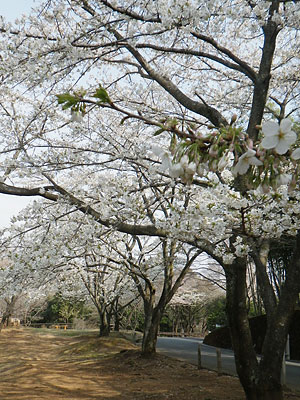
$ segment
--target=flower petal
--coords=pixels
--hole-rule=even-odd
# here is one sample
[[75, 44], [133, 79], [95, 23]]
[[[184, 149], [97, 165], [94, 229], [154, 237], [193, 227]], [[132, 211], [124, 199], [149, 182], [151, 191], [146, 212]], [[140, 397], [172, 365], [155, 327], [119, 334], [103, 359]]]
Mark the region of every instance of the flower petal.
[[194, 174], [196, 171], [197, 167], [195, 163], [194, 162], [190, 162], [192, 163], [189, 163], [185, 169], [188, 174]]
[[172, 178], [177, 178], [183, 175], [184, 171], [180, 163], [177, 163], [172, 165], [169, 170], [169, 173]]
[[249, 158], [253, 157], [256, 153], [257, 152], [252, 149], [248, 149], [245, 153], [243, 153], [241, 157], [238, 159], [243, 160], [245, 158]]
[[300, 159], [300, 148], [297, 148], [292, 152], [291, 157], [292, 159], [296, 160]]
[[290, 119], [286, 118], [284, 119], [282, 119], [280, 123], [280, 130], [283, 132], [289, 132], [291, 129], [292, 123]]
[[162, 171], [165, 171], [171, 167], [171, 161], [168, 153], [164, 153], [162, 157], [161, 168]]
[[288, 174], [281, 174], [276, 177], [276, 184], [279, 186], [283, 185], [287, 185], [291, 182], [292, 178], [292, 175]]
[[229, 161], [227, 155], [227, 154], [223, 156], [222, 157], [219, 161], [218, 164], [218, 169], [221, 171], [228, 165]]
[[83, 122], [83, 116], [81, 112], [77, 111], [72, 111], [71, 114], [71, 121], [73, 122], [77, 122], [79, 123]]
[[276, 152], [281, 155], [286, 153], [289, 149], [290, 147], [290, 143], [283, 138], [284, 139], [279, 139], [277, 146], [275, 148]]
[[158, 157], [164, 152], [166, 151], [162, 148], [156, 145], [153, 145], [151, 148], [153, 154], [157, 156]]
[[249, 157], [249, 164], [252, 165], [260, 166], [263, 165], [263, 162], [255, 157], [251, 157], [250, 159]]
[[272, 136], [278, 134], [279, 130], [279, 125], [273, 121], [267, 121], [267, 122], [263, 124], [262, 129], [262, 133], [266, 136]]
[[235, 166], [233, 170], [233, 174], [236, 175], [240, 174], [241, 175], [245, 174], [248, 171], [249, 167], [249, 163], [246, 161], [242, 161], [244, 160], [239, 159], [238, 163]]
[[291, 132], [287, 132], [284, 136], [284, 140], [290, 145], [294, 144], [297, 139], [297, 136], [295, 132], [293, 131], [289, 131]]
[[261, 143], [261, 146], [266, 149], [271, 149], [276, 147], [279, 141], [278, 136], [268, 136], [264, 138]]
[[187, 155], [183, 155], [180, 160], [180, 163], [183, 168], [184, 168], [188, 165], [189, 161], [189, 157]]

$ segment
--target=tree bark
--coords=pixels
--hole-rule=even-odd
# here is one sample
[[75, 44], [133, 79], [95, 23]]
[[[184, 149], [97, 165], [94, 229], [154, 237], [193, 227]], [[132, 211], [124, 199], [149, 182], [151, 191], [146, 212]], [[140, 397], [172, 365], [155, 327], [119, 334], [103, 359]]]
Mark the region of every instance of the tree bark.
[[253, 395], [256, 390], [256, 384], [258, 373], [258, 364], [255, 351], [253, 347], [253, 343], [248, 319], [247, 304], [246, 278], [247, 262], [246, 258], [236, 258], [232, 265], [226, 265], [225, 270], [227, 288], [226, 297], [227, 295], [226, 308], [233, 348], [234, 352], [237, 372], [248, 400], [256, 399]]
[[0, 332], [1, 332], [3, 328], [8, 326], [10, 322], [14, 309], [16, 302], [18, 298], [17, 296], [13, 296], [9, 299], [5, 299], [6, 304], [6, 308], [2, 317], [0, 324]]
[[[247, 287], [246, 272], [247, 268], [246, 263], [247, 260], [242, 258], [236, 258], [233, 264], [224, 266], [227, 284], [227, 312], [231, 335], [233, 349], [235, 354], [237, 372], [241, 383], [245, 392], [247, 400], [283, 400], [283, 395], [281, 382], [281, 374], [282, 362], [287, 336], [291, 320], [298, 297], [300, 286], [300, 233], [298, 233], [297, 239], [290, 264], [287, 268], [286, 281], [281, 291], [281, 295], [277, 303], [267, 308], [267, 329], [262, 350], [261, 361], [258, 363], [254, 349], [248, 320], [246, 291]], [[268, 291], [263, 292], [264, 302], [270, 304]], [[258, 256], [256, 260], [259, 264], [261, 274], [263, 265]], [[260, 280], [260, 284], [266, 285], [265, 278]]]
[[[260, 64], [259, 71], [254, 84], [253, 95], [251, 109], [247, 131], [249, 137], [255, 141], [257, 139], [258, 131], [256, 126], [261, 124], [262, 119], [267, 99], [267, 98], [271, 76], [272, 61], [276, 46], [276, 39], [279, 32], [279, 29], [276, 23], [270, 19], [263, 28], [264, 38], [264, 42], [262, 50], [262, 54]], [[271, 14], [278, 11], [279, 3], [278, 1], [272, 1], [272, 5], [269, 10]]]
[[105, 309], [103, 310], [97, 307], [98, 312], [99, 316], [100, 323], [99, 324], [99, 335], [100, 337], [104, 337], [109, 336], [110, 332], [110, 317], [106, 310]]
[[267, 315], [267, 330], [263, 346], [259, 372], [259, 385], [268, 392], [274, 391], [278, 393], [277, 397], [272, 398], [282, 399], [279, 394], [281, 387], [280, 383], [282, 363], [287, 337], [291, 321], [298, 299], [300, 288], [300, 232], [298, 232], [296, 239], [293, 255], [289, 264], [286, 268], [286, 279], [281, 289], [281, 293], [277, 305], [275, 312], [271, 315]]
[[[280, 377], [282, 361], [282, 355], [281, 350], [276, 351], [277, 356], [274, 355], [274, 345], [271, 354], [264, 345], [261, 364], [258, 363], [252, 340], [247, 311], [247, 298], [246, 293], [247, 285], [246, 276], [247, 266], [246, 259], [237, 258], [232, 265], [226, 266], [225, 270], [227, 283], [227, 314], [229, 323], [233, 349], [235, 354], [236, 367], [239, 378], [244, 390], [247, 400], [282, 400], [283, 396], [282, 387], [280, 381]], [[266, 338], [265, 342], [273, 343], [275, 338], [270, 337]], [[283, 352], [284, 344], [279, 341], [276, 343]], [[269, 327], [270, 333], [273, 326], [273, 324]], [[281, 356], [280, 360], [277, 358]]]
[[115, 313], [114, 327], [114, 331], [117, 331], [117, 333], [120, 329], [120, 321], [121, 319], [118, 312]]
[[145, 315], [145, 322], [143, 335], [142, 346], [142, 355], [145, 357], [151, 357], [155, 355], [156, 351], [157, 338], [158, 334], [159, 326], [161, 318], [164, 308], [160, 309], [156, 308], [149, 309]]

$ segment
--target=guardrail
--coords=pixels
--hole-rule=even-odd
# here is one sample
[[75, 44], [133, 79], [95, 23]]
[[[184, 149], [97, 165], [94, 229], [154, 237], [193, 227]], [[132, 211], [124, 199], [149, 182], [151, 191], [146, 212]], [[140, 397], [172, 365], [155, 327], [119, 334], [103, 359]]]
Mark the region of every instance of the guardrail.
[[158, 336], [173, 337], [195, 337], [199, 338], [204, 336], [199, 333], [191, 332], [193, 333], [177, 332], [160, 332], [159, 331]]

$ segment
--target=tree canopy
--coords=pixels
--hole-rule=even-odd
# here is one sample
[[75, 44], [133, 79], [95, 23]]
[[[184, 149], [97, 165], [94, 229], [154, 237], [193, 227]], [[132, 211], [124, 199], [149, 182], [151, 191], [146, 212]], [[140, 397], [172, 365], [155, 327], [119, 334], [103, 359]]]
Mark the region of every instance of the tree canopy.
[[[239, 376], [249, 399], [281, 399], [280, 369], [288, 327], [298, 297], [300, 277], [299, 190], [299, 41], [300, 1], [272, 0], [248, 0], [203, 2], [180, 0], [158, 1], [108, 0], [52, 0], [42, 2], [31, 16], [20, 19], [13, 26], [2, 20], [0, 50], [1, 92], [0, 96], [1, 152], [1, 175], [0, 192], [8, 195], [39, 196], [47, 201], [34, 203], [32, 210], [20, 217], [32, 228], [30, 220], [33, 214], [39, 226], [53, 224], [67, 215], [80, 212], [86, 218], [85, 233], [87, 242], [91, 233], [89, 219], [105, 230], [138, 236], [150, 236], [185, 242], [212, 256], [223, 267], [227, 288], [227, 312]], [[246, 274], [249, 258], [256, 268], [256, 274], [268, 319], [268, 327], [261, 361], [256, 360], [247, 319]], [[293, 243], [279, 299], [267, 270], [269, 250], [284, 237]]]

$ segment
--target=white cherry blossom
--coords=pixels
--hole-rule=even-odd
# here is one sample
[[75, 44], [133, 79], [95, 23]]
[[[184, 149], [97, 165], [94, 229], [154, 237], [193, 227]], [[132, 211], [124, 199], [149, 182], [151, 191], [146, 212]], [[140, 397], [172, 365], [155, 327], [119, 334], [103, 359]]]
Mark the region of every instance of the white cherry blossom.
[[276, 178], [276, 184], [277, 186], [286, 185], [290, 184], [290, 183], [292, 180], [292, 175], [284, 173], [279, 175]]
[[299, 160], [300, 158], [300, 148], [297, 148], [292, 152], [291, 157], [293, 160]]
[[[106, 233], [106, 228], [142, 235], [159, 235], [199, 244], [220, 263], [227, 263], [233, 274], [240, 274], [239, 270], [230, 265], [237, 257], [244, 256], [257, 238], [257, 252], [262, 240], [273, 241], [283, 236], [295, 235], [300, 227], [299, 214], [291, 213], [292, 207], [300, 208], [300, 196], [297, 184], [298, 177], [289, 158], [277, 156], [286, 153], [296, 139], [290, 121], [282, 120], [280, 127], [274, 122], [265, 124], [263, 147], [275, 150], [271, 152], [263, 151], [265, 171], [258, 155], [251, 147], [246, 134], [257, 144], [257, 126], [268, 104], [271, 113], [284, 100], [292, 118], [297, 119], [299, 114], [297, 78], [299, 73], [298, 56], [299, 45], [296, 33], [299, 28], [300, 2], [276, 2], [279, 18], [273, 10], [275, 2], [257, 1], [254, 5], [242, 0], [203, 2], [180, 0], [126, 0], [110, 2], [90, 1], [91, 13], [79, 1], [54, 0], [12, 29], [4, 23], [0, 44], [1, 62], [1, 172], [3, 179], [2, 192], [7, 193], [6, 181], [11, 194], [38, 194], [58, 203], [44, 207], [36, 205], [23, 214], [27, 241], [20, 237], [21, 220], [15, 221], [15, 236], [24, 247], [16, 252], [12, 247], [10, 256], [16, 267], [58, 265], [62, 258], [70, 259], [72, 253], [82, 249], [93, 250], [90, 246]], [[236, 156], [242, 154], [234, 168], [235, 175], [262, 171], [260, 190], [249, 190], [246, 197], [232, 181], [229, 167], [219, 156], [229, 148]], [[70, 124], [70, 114], [55, 105], [55, 96], [77, 92], [82, 84], [86, 89], [86, 117]], [[173, 160], [173, 150], [160, 156], [161, 166], [145, 156], [149, 140], [163, 144], [165, 149], [177, 134], [177, 143], [194, 147], [194, 152], [184, 146], [179, 148], [190, 156]], [[251, 376], [246, 381], [258, 382], [272, 374], [269, 369], [262, 378], [252, 349], [240, 334], [233, 343], [240, 341], [251, 356], [245, 359], [237, 352], [237, 361], [250, 365]], [[274, 196], [276, 176], [271, 174], [276, 167], [276, 175], [285, 172], [293, 174], [289, 187], [285, 184], [278, 187], [279, 196]], [[80, 224], [80, 230], [66, 217], [81, 209], [86, 217]], [[236, 113], [244, 132], [239, 132], [230, 124], [227, 132], [227, 117]], [[229, 245], [240, 227], [243, 235], [241, 244], [237, 243], [235, 252]], [[190, 185], [177, 184], [161, 173], [163, 168]], [[110, 103], [102, 103], [103, 92], [94, 92], [100, 84], [109, 91]], [[30, 226], [43, 225], [45, 235], [33, 236]], [[240, 299], [231, 297], [232, 303], [239, 311], [246, 300], [241, 294]], [[73, 97], [66, 96], [67, 108], [78, 107]], [[284, 305], [283, 296], [277, 299], [285, 313], [291, 313], [291, 307]], [[277, 358], [263, 350], [273, 369]], [[197, 174], [205, 176], [193, 186], [192, 180], [197, 165]], [[58, 225], [57, 235], [52, 237], [48, 225]], [[228, 179], [221, 179], [214, 171], [224, 168], [222, 177], [228, 173]], [[276, 345], [285, 341], [272, 343], [272, 335], [266, 335], [266, 343]], [[152, 135], [159, 127], [163, 136]], [[280, 176], [279, 182], [288, 182], [288, 177]], [[300, 158], [299, 152], [295, 150], [293, 160]], [[272, 379], [264, 385], [272, 389]], [[285, 24], [280, 33], [277, 23]], [[228, 285], [235, 285], [228, 274]], [[298, 273], [295, 268], [290, 268], [290, 274]], [[209, 152], [210, 137], [214, 146]], [[163, 265], [156, 262], [157, 272]], [[97, 227], [101, 224], [106, 227], [103, 231]], [[219, 138], [218, 126], [224, 136]], [[274, 319], [271, 325], [276, 326], [278, 320]]]
[[179, 163], [177, 163], [170, 166], [169, 173], [172, 178], [178, 178], [183, 175], [184, 171], [184, 170], [181, 164]]
[[189, 161], [189, 157], [185, 154], [184, 157], [183, 155], [178, 163], [171, 164], [169, 167], [169, 173], [172, 178], [177, 178], [181, 177], [185, 182], [191, 181], [192, 177], [196, 173], [197, 167], [196, 163], [192, 161], [190, 163]]
[[78, 111], [72, 111], [71, 114], [71, 121], [73, 122], [82, 123], [83, 119], [82, 113]]
[[286, 118], [281, 121], [279, 125], [273, 121], [268, 121], [262, 125], [262, 132], [265, 136], [261, 142], [261, 146], [265, 149], [274, 149], [279, 154], [285, 154], [289, 149], [291, 145], [295, 143], [297, 137], [296, 133], [291, 130], [292, 122]]
[[233, 173], [236, 177], [239, 173], [241, 175], [246, 174], [250, 166], [259, 166], [263, 165], [262, 161], [257, 158], [256, 155], [256, 151], [252, 149], [248, 149], [247, 152], [242, 155], [233, 169]]

